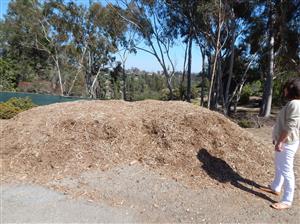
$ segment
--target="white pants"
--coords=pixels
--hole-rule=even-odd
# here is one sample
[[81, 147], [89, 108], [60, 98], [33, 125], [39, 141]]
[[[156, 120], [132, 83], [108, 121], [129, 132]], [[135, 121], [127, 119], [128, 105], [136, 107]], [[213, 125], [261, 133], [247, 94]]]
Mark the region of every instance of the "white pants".
[[293, 201], [294, 196], [295, 184], [295, 179], [293, 167], [294, 157], [299, 147], [299, 141], [297, 141], [290, 144], [284, 144], [283, 147], [283, 151], [279, 152], [275, 151], [275, 177], [273, 182], [271, 185], [271, 189], [277, 192], [281, 191], [282, 186], [284, 187], [282, 202], [286, 204], [291, 205]]

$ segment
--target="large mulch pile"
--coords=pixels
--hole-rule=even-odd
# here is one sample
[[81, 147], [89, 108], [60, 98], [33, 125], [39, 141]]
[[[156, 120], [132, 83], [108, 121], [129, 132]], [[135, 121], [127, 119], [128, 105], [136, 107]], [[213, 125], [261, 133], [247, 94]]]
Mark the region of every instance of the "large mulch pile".
[[158, 172], [163, 176], [173, 178], [187, 185], [203, 187], [218, 183], [227, 183], [234, 180], [248, 179], [260, 183], [268, 181], [273, 170], [270, 148], [255, 140], [252, 134], [248, 133], [225, 117], [218, 113], [183, 102], [164, 102], [148, 100], [134, 103], [119, 101], [82, 101], [63, 103], [34, 108], [20, 114], [8, 121], [1, 121], [0, 135], [1, 149], [1, 177], [2, 181], [29, 179], [34, 182], [45, 183], [51, 180], [60, 179], [66, 176], [78, 176], [84, 171], [97, 169], [106, 170], [124, 163], [141, 163]]

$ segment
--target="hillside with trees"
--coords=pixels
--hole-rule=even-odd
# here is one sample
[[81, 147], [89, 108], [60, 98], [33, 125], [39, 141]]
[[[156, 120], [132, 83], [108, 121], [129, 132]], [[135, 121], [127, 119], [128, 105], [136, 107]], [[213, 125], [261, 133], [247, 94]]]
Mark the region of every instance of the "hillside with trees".
[[[52, 0], [11, 0], [4, 18], [0, 22], [0, 59], [1, 91], [17, 91], [42, 92], [66, 96], [80, 96], [97, 99], [121, 99], [132, 101], [145, 99], [184, 100], [189, 102], [193, 99], [199, 99], [200, 104], [213, 110], [220, 109], [225, 115], [235, 110], [238, 102], [252, 95], [262, 96], [260, 115], [267, 118], [270, 114], [272, 104], [280, 102], [281, 87], [283, 82], [290, 77], [300, 76], [300, 4], [299, 0], [256, 0], [252, 1], [194, 0], [183, 1], [169, 0], [153, 0], [149, 1], [141, 0], [92, 1], [86, 4], [80, 4], [76, 1]], [[160, 73], [152, 73], [126, 68], [126, 62], [129, 54], [134, 54], [138, 51], [143, 51], [153, 56], [162, 68]], [[180, 71], [175, 70], [175, 62], [170, 53], [171, 48], [180, 44], [185, 45], [185, 56], [182, 60], [184, 65]], [[192, 49], [198, 49], [202, 57], [202, 61], [195, 61], [192, 57]], [[201, 68], [200, 74], [192, 74], [191, 68], [192, 62]]]

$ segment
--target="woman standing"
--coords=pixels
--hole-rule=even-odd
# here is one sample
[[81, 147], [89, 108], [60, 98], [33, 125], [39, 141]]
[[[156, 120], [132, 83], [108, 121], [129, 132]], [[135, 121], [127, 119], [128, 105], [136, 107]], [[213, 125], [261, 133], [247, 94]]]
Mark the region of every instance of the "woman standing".
[[294, 157], [299, 147], [300, 131], [300, 78], [296, 78], [289, 81], [284, 85], [283, 91], [284, 97], [289, 101], [281, 110], [278, 115], [276, 123], [273, 129], [273, 141], [275, 145], [275, 177], [271, 185], [267, 188], [262, 188], [262, 190], [272, 193], [276, 195], [279, 195], [283, 186], [283, 195], [281, 201], [273, 204], [272, 203], [271, 207], [278, 210], [290, 208], [292, 204], [294, 196], [295, 184], [295, 179], [293, 167]]

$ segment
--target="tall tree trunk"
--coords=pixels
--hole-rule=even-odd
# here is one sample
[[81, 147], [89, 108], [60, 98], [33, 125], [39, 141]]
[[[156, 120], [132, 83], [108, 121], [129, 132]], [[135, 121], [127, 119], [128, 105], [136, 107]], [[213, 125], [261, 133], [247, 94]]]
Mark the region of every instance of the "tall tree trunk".
[[164, 68], [164, 72], [166, 79], [167, 87], [169, 91], [169, 100], [173, 100], [174, 98], [174, 96], [172, 86], [172, 79], [169, 74], [165, 66]]
[[215, 81], [214, 83], [215, 78], [215, 74], [217, 61], [217, 49], [214, 50], [216, 50], [215, 55], [212, 71], [210, 83], [210, 86], [208, 96], [208, 106], [207, 104], [208, 109], [211, 109], [211, 102], [213, 97], [212, 94], [214, 94], [214, 90], [213, 92]]
[[207, 77], [211, 76], [212, 72], [212, 56], [208, 50], [206, 54], [207, 56], [208, 64], [207, 73]]
[[239, 102], [243, 87], [245, 82], [241, 82], [237, 90], [236, 97], [234, 103], [234, 110], [233, 110], [235, 114], [237, 111], [237, 106], [238, 102]]
[[82, 54], [81, 59], [79, 62], [79, 68], [78, 68], [75, 76], [67, 93], [67, 95], [68, 97], [71, 93], [76, 81], [77, 81], [77, 78], [82, 69], [83, 65], [82, 66], [85, 55], [85, 53], [87, 48], [85, 46]]
[[91, 75], [87, 70], [85, 73], [85, 79], [86, 89], [88, 97], [92, 98], [90, 97], [92, 97], [91, 86], [92, 86]]
[[184, 57], [183, 70], [182, 76], [180, 84], [180, 98], [181, 100], [185, 100], [186, 96], [185, 98], [185, 86], [184, 84], [186, 72], [186, 67], [187, 55], [189, 46], [189, 42], [187, 43], [186, 44]]
[[92, 87], [92, 77], [91, 60], [91, 54], [89, 50], [88, 52], [88, 59], [86, 63], [88, 63], [85, 66], [85, 79], [86, 89], [88, 97], [93, 98], [93, 91], [91, 87]]
[[187, 98], [187, 102], [191, 102], [191, 73], [192, 57], [192, 45], [193, 39], [191, 36], [189, 39], [188, 57], [188, 63], [187, 80], [187, 95], [186, 93]]
[[220, 0], [219, 7], [218, 24], [218, 30], [216, 43], [215, 50], [215, 55], [214, 62], [212, 70], [211, 80], [208, 97], [208, 109], [211, 109], [211, 102], [212, 100], [215, 96], [214, 88], [215, 84], [215, 79], [216, 69], [219, 52], [221, 47], [220, 45], [220, 41], [221, 31], [223, 24], [224, 21], [222, 21], [221, 16], [221, 10], [222, 4], [221, 0]]
[[127, 78], [126, 76], [125, 63], [123, 63], [122, 74], [123, 82], [123, 86], [122, 91], [123, 89], [122, 93], [123, 91], [123, 100], [126, 101], [127, 99], [126, 90], [127, 92], [126, 83], [126, 78]]
[[62, 96], [64, 96], [64, 90], [62, 82], [61, 72], [59, 64], [59, 61], [57, 57], [55, 57], [57, 56], [53, 57], [53, 59], [55, 62], [56, 67], [59, 80], [61, 95]]
[[236, 38], [236, 26], [235, 21], [232, 21], [231, 32], [232, 33], [231, 48], [230, 63], [228, 75], [228, 79], [226, 85], [225, 95], [224, 100], [224, 114], [227, 115], [228, 115], [228, 111], [230, 110], [229, 93], [230, 88], [233, 75], [233, 69], [235, 53], [235, 49], [234, 45]]
[[[287, 34], [288, 36], [287, 27], [288, 25], [286, 21], [287, 15], [287, 7], [286, 0], [280, 0], [280, 16], [278, 20], [279, 20], [279, 27], [280, 39], [280, 43], [279, 50], [275, 53], [281, 56], [285, 56], [287, 53]], [[300, 2], [299, 3], [300, 5]]]
[[270, 7], [269, 18], [269, 65], [268, 72], [264, 85], [264, 90], [261, 108], [260, 112], [260, 116], [265, 117], [269, 117], [271, 113], [272, 97], [273, 80], [274, 72], [274, 29], [273, 25], [274, 19], [274, 13], [273, 11], [274, 9], [272, 1], [269, 2]]
[[222, 104], [223, 108], [224, 106], [224, 99], [223, 82], [222, 80], [223, 76], [222, 63], [222, 59], [219, 53], [218, 60], [218, 80], [216, 90], [217, 94], [216, 97], [217, 99], [216, 103], [215, 108], [217, 108], [218, 104]]
[[201, 87], [200, 102], [200, 106], [204, 106], [204, 90], [205, 84], [204, 86], [205, 78], [205, 54], [204, 49], [200, 48], [202, 57], [202, 76]]

